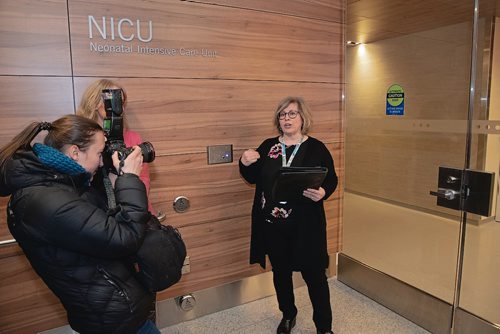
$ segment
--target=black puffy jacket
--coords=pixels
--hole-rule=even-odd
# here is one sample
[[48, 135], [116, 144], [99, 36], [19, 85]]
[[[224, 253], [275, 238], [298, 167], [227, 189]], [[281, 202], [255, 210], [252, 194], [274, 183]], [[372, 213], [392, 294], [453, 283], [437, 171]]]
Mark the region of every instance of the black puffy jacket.
[[45, 166], [32, 151], [18, 151], [7, 164], [4, 173], [0, 178], [0, 196], [12, 195], [7, 209], [9, 229], [25, 253], [35, 271], [60, 300], [67, 311], [68, 320], [72, 328], [80, 333], [136, 333], [147, 318], [152, 308], [155, 296], [146, 291], [136, 279], [128, 258], [138, 250], [144, 238], [145, 224], [149, 217], [145, 187], [138, 177], [132, 174], [126, 174], [117, 178], [115, 186], [116, 201], [120, 209], [116, 214], [110, 215], [98, 206], [91, 188], [87, 186], [88, 175], [68, 175]]

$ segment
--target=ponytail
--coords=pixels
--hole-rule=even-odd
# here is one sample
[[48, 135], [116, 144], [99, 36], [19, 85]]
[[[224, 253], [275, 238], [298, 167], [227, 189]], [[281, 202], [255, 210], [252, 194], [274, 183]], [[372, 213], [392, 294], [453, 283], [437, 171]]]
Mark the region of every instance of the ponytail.
[[16, 151], [21, 149], [26, 150], [31, 150], [31, 143], [38, 134], [44, 130], [49, 132], [44, 139], [44, 144], [60, 151], [67, 145], [77, 145], [80, 149], [84, 151], [92, 144], [93, 136], [96, 132], [103, 131], [102, 127], [92, 120], [80, 116], [72, 115], [66, 115], [56, 120], [51, 123], [47, 122], [36, 122], [32, 123], [28, 126], [5, 146], [0, 149], [0, 173], [4, 173], [7, 162], [12, 158]]
[[6, 145], [0, 149], [0, 172], [3, 173], [7, 161], [11, 159], [15, 152], [21, 149], [28, 150], [31, 148], [30, 144], [37, 135], [43, 130], [50, 131], [51, 127], [51, 123], [45, 122], [33, 122], [25, 128], [22, 132], [17, 135]]

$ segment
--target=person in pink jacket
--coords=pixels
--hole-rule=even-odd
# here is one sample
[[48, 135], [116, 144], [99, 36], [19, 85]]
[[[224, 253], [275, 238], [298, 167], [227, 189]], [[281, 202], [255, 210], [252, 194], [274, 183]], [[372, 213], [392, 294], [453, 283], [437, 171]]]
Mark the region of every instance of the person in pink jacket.
[[[101, 79], [94, 82], [89, 86], [87, 88], [83, 94], [76, 114], [91, 119], [102, 125], [106, 114], [101, 94], [103, 89], [122, 89], [123, 95], [123, 106], [125, 109], [127, 102], [127, 95], [125, 89], [117, 83], [111, 80], [105, 79]], [[141, 136], [136, 132], [130, 129], [127, 125], [126, 112], [123, 114], [124, 124], [124, 129], [123, 136], [125, 144], [128, 148], [137, 145], [143, 142]], [[144, 163], [139, 177], [145, 185], [148, 196], [148, 209], [152, 214], [156, 214], [149, 198], [150, 182], [149, 167], [147, 163]]]

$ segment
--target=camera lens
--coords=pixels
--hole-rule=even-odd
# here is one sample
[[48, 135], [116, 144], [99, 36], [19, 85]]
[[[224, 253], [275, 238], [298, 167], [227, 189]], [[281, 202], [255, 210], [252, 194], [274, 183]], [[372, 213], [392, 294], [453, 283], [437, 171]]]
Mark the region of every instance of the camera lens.
[[149, 142], [144, 142], [138, 145], [141, 149], [142, 154], [143, 158], [143, 162], [149, 163], [155, 160], [155, 151], [153, 145]]

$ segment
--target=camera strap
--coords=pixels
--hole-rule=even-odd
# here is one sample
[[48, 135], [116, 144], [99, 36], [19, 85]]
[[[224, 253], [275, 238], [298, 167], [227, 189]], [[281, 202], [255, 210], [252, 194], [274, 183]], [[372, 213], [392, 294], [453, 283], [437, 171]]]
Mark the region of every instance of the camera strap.
[[108, 209], [114, 209], [116, 206], [116, 201], [113, 186], [107, 172], [105, 168], [102, 168], [103, 172], [103, 182], [106, 193], [108, 204]]
[[[113, 211], [116, 207], [116, 201], [113, 186], [109, 177], [106, 168], [102, 168], [103, 172], [103, 182], [106, 193], [108, 204], [108, 209]], [[122, 170], [126, 156], [123, 154], [122, 156], [121, 154], [119, 166], [117, 171], [117, 175], [122, 175], [124, 174]]]
[[119, 176], [124, 174], [122, 170], [122, 169], [124, 165], [124, 161], [126, 157], [123, 153], [120, 158], [120, 160], [119, 167], [117, 171], [117, 175], [119, 175]]

